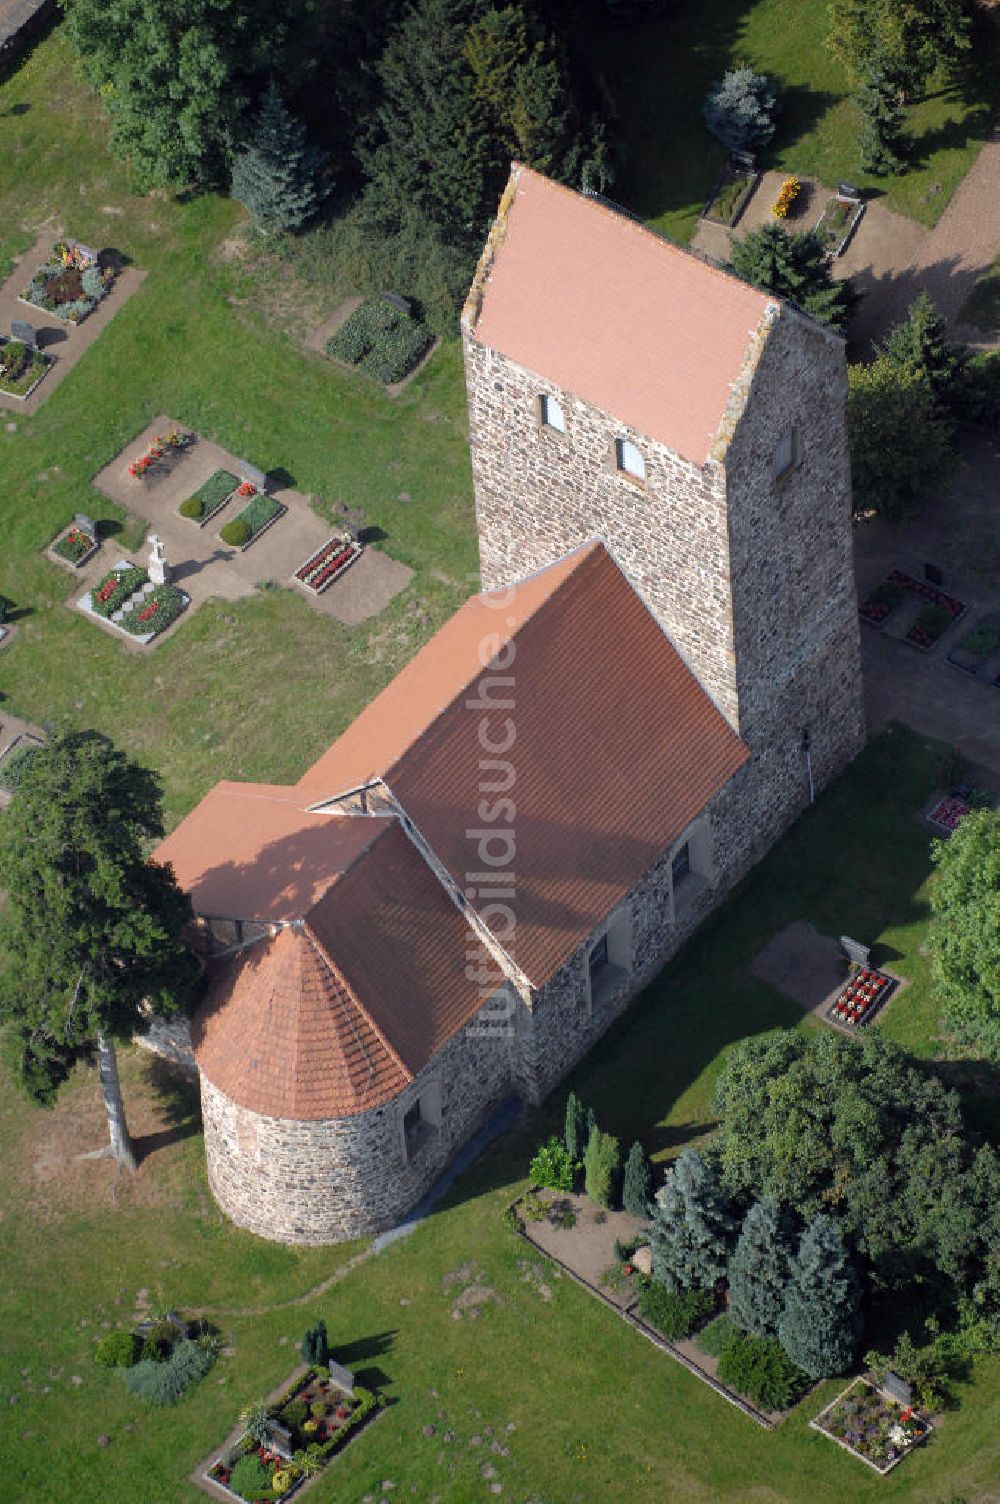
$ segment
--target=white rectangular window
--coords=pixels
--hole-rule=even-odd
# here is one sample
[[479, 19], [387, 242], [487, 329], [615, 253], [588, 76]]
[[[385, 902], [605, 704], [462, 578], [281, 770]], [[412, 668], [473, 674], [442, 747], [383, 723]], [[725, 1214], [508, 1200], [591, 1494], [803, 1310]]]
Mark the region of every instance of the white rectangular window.
[[794, 468], [799, 462], [800, 455], [799, 448], [799, 432], [797, 426], [792, 426], [780, 439], [774, 451], [773, 460], [774, 479], [780, 479]]
[[539, 411], [541, 424], [560, 433], [565, 433], [566, 429], [565, 415], [560, 403], [554, 396], [544, 394], [539, 397]]
[[620, 438], [616, 441], [615, 452], [617, 469], [639, 480], [644, 480], [646, 473], [644, 458], [637, 446], [627, 439]]

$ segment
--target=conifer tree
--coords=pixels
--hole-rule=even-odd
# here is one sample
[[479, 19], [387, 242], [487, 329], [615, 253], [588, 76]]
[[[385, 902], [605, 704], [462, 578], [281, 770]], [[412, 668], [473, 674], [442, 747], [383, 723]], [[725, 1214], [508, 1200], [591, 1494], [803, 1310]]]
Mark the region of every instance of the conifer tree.
[[0, 1017], [12, 1025], [6, 1049], [22, 1086], [37, 1099], [50, 1101], [76, 1058], [96, 1051], [108, 1120], [109, 1144], [102, 1150], [130, 1169], [136, 1165], [119, 1084], [115, 1041], [129, 1039], [143, 1024], [146, 1001], [164, 1013], [178, 1012], [191, 998], [200, 967], [182, 939], [182, 929], [192, 919], [190, 901], [177, 884], [171, 869], [146, 859], [149, 841], [163, 836], [159, 781], [97, 733], [74, 732], [54, 737], [25, 764], [17, 790], [0, 824], [0, 871], [7, 898], [1, 949], [7, 963], [0, 977]]
[[775, 93], [766, 75], [756, 74], [749, 66], [744, 65], [727, 71], [723, 78], [709, 93], [703, 105], [703, 112], [709, 131], [724, 145], [733, 150], [754, 150], [767, 144], [774, 136], [778, 107]]
[[823, 240], [815, 230], [796, 233], [788, 233], [777, 222], [765, 224], [733, 241], [731, 248], [732, 265], [735, 272], [753, 285], [789, 299], [817, 320], [839, 329], [845, 325], [855, 301], [849, 282], [833, 280]]
[[585, 1110], [582, 1101], [572, 1090], [567, 1097], [564, 1136], [565, 1145], [570, 1158], [575, 1164], [581, 1160], [586, 1146], [585, 1137], [587, 1126]]
[[624, 1209], [633, 1216], [645, 1218], [649, 1215], [649, 1206], [652, 1190], [653, 1179], [651, 1166], [641, 1143], [637, 1140], [632, 1146], [625, 1166], [622, 1195]]
[[728, 1202], [719, 1186], [714, 1172], [696, 1150], [686, 1149], [679, 1157], [654, 1201], [649, 1232], [654, 1278], [671, 1290], [709, 1288], [725, 1273], [733, 1225]]
[[858, 140], [859, 155], [863, 169], [879, 176], [902, 172], [909, 140], [902, 126], [904, 111], [900, 78], [884, 55], [879, 51], [868, 60], [855, 99], [862, 116], [862, 125]]
[[807, 1226], [796, 1255], [791, 1261], [784, 1305], [778, 1324], [778, 1338], [788, 1357], [812, 1379], [839, 1374], [849, 1368], [861, 1329], [858, 1283], [839, 1229], [831, 1219], [821, 1214]]
[[298, 228], [316, 212], [321, 199], [317, 178], [323, 163], [323, 155], [309, 144], [305, 125], [291, 115], [272, 80], [249, 129], [246, 148], [236, 154], [232, 172], [231, 196], [244, 204], [258, 229], [265, 232]]
[[947, 411], [953, 403], [966, 361], [964, 349], [948, 341], [948, 325], [925, 290], [921, 292], [909, 308], [907, 319], [892, 328], [880, 348], [880, 352], [896, 365], [910, 369], [922, 377], [932, 393], [941, 411]]
[[768, 1196], [750, 1207], [728, 1267], [729, 1309], [733, 1322], [743, 1330], [757, 1337], [775, 1337], [782, 1311], [787, 1283], [791, 1250], [776, 1201]]

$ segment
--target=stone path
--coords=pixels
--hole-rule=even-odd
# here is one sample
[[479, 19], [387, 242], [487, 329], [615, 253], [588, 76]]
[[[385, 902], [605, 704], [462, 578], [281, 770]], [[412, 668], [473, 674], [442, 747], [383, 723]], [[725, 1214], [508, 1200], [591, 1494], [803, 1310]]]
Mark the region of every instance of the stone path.
[[63, 233], [54, 225], [45, 229], [32, 248], [19, 258], [14, 272], [0, 287], [0, 335], [10, 336], [12, 320], [21, 320], [35, 327], [39, 347], [45, 354], [54, 357], [55, 362], [31, 396], [23, 400], [0, 391], [0, 408], [28, 415], [32, 414], [70, 372], [85, 351], [99, 336], [110, 321], [138, 289], [147, 273], [128, 267], [119, 273], [111, 290], [92, 313], [78, 326], [72, 327], [40, 308], [30, 307], [19, 301], [19, 297], [37, 268], [50, 258], [53, 243]]
[[[880, 302], [880, 313], [883, 329], [905, 317], [909, 305], [921, 290], [925, 289], [959, 335], [963, 332], [957, 321], [962, 307], [982, 273], [991, 266], [1000, 250], [1000, 133], [983, 147], [936, 226], [929, 232], [911, 263]], [[978, 330], [969, 329], [972, 342], [986, 343]]]
[[[379, 613], [409, 582], [413, 570], [370, 546], [330, 588], [320, 596], [310, 596], [290, 583], [293, 572], [336, 531], [335, 525], [317, 515], [303, 494], [287, 486], [272, 486], [269, 493], [286, 507], [286, 514], [244, 552], [223, 543], [218, 535], [222, 525], [236, 515], [245, 503], [235, 499], [203, 527], [179, 515], [176, 508], [219, 468], [238, 473], [240, 459], [211, 441], [198, 436], [190, 447], [170, 453], [139, 481], [128, 474], [127, 467], [157, 435], [182, 426], [171, 418], [161, 414], [93, 479], [96, 489], [125, 509], [144, 518], [164, 541], [166, 557], [174, 569], [174, 581], [192, 597], [187, 614], [211, 596], [234, 600], [253, 593], [261, 581], [272, 580], [296, 590], [311, 607], [351, 627]], [[79, 595], [98, 581], [114, 561], [107, 546], [81, 572]]]

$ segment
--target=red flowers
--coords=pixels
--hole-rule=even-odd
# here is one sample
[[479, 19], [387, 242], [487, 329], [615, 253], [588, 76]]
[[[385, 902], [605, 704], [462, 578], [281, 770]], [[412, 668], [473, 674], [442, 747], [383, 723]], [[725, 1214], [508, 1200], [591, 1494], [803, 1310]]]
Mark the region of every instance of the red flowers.
[[256, 494], [256, 489], [254, 485], [247, 481], [245, 481], [238, 486], [237, 495], [243, 497], [248, 497]]
[[333, 538], [326, 544], [295, 572], [295, 578], [309, 590], [318, 594], [333, 579], [335, 575], [353, 559], [360, 550], [357, 545], [347, 543], [341, 538]]
[[862, 1022], [868, 1014], [879, 1005], [893, 988], [893, 979], [876, 970], [862, 968], [854, 976], [840, 994], [830, 1010], [831, 1017], [852, 1027]]

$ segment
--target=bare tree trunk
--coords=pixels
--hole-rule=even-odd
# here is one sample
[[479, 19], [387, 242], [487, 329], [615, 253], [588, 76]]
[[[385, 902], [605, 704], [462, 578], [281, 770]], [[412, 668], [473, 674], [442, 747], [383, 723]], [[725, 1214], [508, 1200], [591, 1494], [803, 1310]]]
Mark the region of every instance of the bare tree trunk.
[[127, 1126], [119, 1079], [115, 1043], [99, 1033], [97, 1041], [100, 1080], [107, 1112], [110, 1142], [106, 1152], [129, 1170], [134, 1170], [136, 1166], [135, 1153]]

